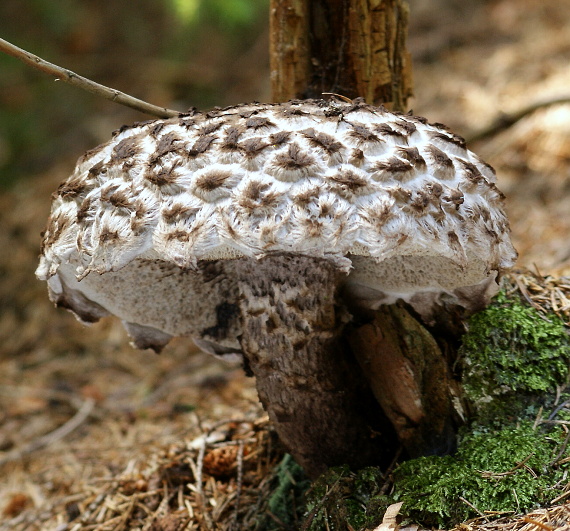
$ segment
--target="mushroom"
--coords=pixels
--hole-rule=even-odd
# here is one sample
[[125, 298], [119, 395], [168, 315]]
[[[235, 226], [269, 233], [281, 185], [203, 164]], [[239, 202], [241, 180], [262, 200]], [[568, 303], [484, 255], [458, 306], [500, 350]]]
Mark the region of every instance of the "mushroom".
[[347, 462], [357, 466], [373, 462], [386, 444], [373, 430], [387, 431], [380, 420], [382, 415], [341, 332], [358, 308], [374, 308], [402, 300], [428, 323], [442, 306], [455, 305], [469, 311], [482, 307], [497, 288], [497, 278], [514, 263], [516, 254], [510, 242], [508, 225], [493, 169], [466, 148], [463, 139], [422, 118], [390, 112], [364, 103], [311, 100], [274, 104], [250, 104], [141, 123], [119, 129], [111, 141], [82, 155], [72, 175], [56, 190], [36, 275], [47, 282], [51, 301], [72, 311], [83, 322], [90, 323], [110, 314], [120, 317], [135, 346], [160, 351], [173, 336], [191, 336], [201, 349], [220, 356], [242, 356], [246, 370], [255, 375], [259, 396], [284, 444], [311, 476], [329, 466]]

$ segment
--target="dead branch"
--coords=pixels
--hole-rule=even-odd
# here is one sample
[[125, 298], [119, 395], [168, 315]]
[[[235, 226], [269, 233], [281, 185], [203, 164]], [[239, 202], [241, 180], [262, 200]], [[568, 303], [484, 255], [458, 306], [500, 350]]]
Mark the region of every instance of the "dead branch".
[[540, 109], [554, 105], [561, 104], [570, 103], [570, 96], [563, 96], [536, 102], [512, 113], [501, 113], [487, 126], [466, 136], [467, 143], [470, 143], [482, 140], [499, 133], [513, 125], [528, 115]]
[[5, 40], [0, 38], [0, 51], [12, 56], [32, 67], [56, 78], [56, 80], [60, 80], [80, 88], [90, 93], [136, 110], [143, 113], [161, 118], [167, 118], [174, 117], [179, 115], [179, 111], [177, 111], [153, 105], [117, 90], [104, 86], [77, 74], [72, 71], [48, 62], [41, 58], [16, 46]]

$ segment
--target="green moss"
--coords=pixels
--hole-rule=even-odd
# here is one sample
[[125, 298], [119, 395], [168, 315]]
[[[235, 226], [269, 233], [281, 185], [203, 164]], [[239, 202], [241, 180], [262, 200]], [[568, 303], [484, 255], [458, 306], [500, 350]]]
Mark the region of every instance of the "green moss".
[[558, 428], [548, 435], [535, 430], [530, 422], [526, 422], [517, 427], [505, 428], [494, 433], [482, 432], [469, 433], [461, 440], [457, 454], [453, 456], [419, 458], [402, 464], [395, 472], [394, 501], [404, 501], [403, 513], [427, 525], [449, 526], [478, 515], [474, 507], [479, 511], [501, 511], [517, 513], [528, 511], [537, 506], [547, 504], [561, 492], [561, 488], [551, 487], [561, 480], [567, 465], [555, 466], [551, 463], [556, 459], [564, 438], [563, 431]]
[[487, 402], [489, 398], [500, 394], [550, 392], [565, 382], [568, 376], [568, 364], [570, 356], [570, 338], [563, 322], [553, 314], [544, 319], [535, 308], [524, 304], [516, 297], [508, 298], [504, 293], [500, 293], [490, 306], [470, 319], [468, 333], [464, 336], [461, 351], [465, 366], [463, 381], [467, 397], [475, 402]]

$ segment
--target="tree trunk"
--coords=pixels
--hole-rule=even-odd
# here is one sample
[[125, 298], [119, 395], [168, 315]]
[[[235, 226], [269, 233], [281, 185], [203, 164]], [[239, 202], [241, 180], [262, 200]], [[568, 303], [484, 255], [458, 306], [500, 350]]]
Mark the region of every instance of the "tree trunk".
[[403, 0], [272, 0], [270, 24], [271, 39], [270, 50], [272, 97], [277, 102], [298, 98], [321, 98], [323, 93], [335, 93], [352, 99], [362, 96], [369, 104], [382, 104], [393, 110], [406, 110], [408, 99], [412, 93], [411, 59], [406, 47], [408, 9]]
[[[408, 8], [404, 0], [271, 0], [271, 37], [270, 61], [273, 100], [278, 102], [291, 99], [320, 98], [327, 92], [353, 99], [362, 96], [368, 103], [385, 106], [391, 110], [405, 111], [412, 92], [411, 59], [406, 47]], [[450, 375], [449, 364], [432, 336], [404, 307], [382, 309], [374, 313], [354, 309], [358, 325], [352, 325], [346, 336], [362, 368], [364, 381], [354, 374], [359, 368], [350, 367], [350, 381], [369, 387], [392, 423], [402, 444], [411, 456], [447, 452], [454, 447], [454, 414], [452, 404], [453, 380]], [[334, 363], [353, 354], [346, 353], [338, 359], [334, 355], [328, 366], [330, 382], [342, 382], [342, 375], [348, 366]], [[353, 406], [346, 401], [337, 415], [349, 415]], [[325, 417], [334, 413], [335, 404], [330, 403]], [[288, 443], [291, 448], [297, 435], [293, 435]], [[369, 425], [378, 420], [369, 417]], [[348, 453], [345, 461], [351, 461]]]

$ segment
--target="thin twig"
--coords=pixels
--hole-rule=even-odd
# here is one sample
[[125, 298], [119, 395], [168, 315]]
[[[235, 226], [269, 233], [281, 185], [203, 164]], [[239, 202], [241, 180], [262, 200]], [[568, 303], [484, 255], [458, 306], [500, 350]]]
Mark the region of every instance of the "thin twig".
[[393, 482], [390, 476], [397, 464], [403, 449], [401, 445], [397, 450], [390, 464], [386, 470], [384, 474], [385, 481], [380, 490], [378, 495], [382, 496], [386, 494]]
[[479, 141], [494, 135], [508, 128], [528, 115], [533, 113], [538, 110], [550, 106], [560, 104], [570, 103], [570, 96], [567, 95], [533, 103], [519, 110], [509, 114], [503, 112], [498, 116], [487, 126], [466, 136], [467, 143]]
[[[312, 523], [318, 512], [330, 496], [335, 490], [343, 477], [342, 472], [337, 479], [329, 489], [325, 493], [319, 501], [315, 505], [308, 515], [302, 526], [301, 531], [305, 531], [309, 529]], [[325, 519], [325, 523], [327, 523], [327, 519]]]
[[244, 454], [244, 445], [243, 441], [239, 441], [238, 451], [237, 456], [237, 477], [236, 496], [234, 514], [234, 520], [233, 525], [235, 529], [239, 529], [239, 512], [243, 482]]
[[526, 516], [522, 518], [523, 522], [532, 524], [536, 526], [545, 531], [554, 531], [554, 527], [545, 524], [529, 517], [527, 516]]
[[470, 502], [464, 498], [460, 496], [459, 495], [459, 499], [480, 515], [481, 517], [487, 521], [488, 521], [487, 516], [477, 508]]
[[553, 466], [557, 464], [560, 459], [565, 452], [567, 447], [570, 440], [570, 432], [569, 430], [557, 455], [549, 464], [549, 466]]
[[515, 474], [519, 469], [524, 468], [529, 459], [535, 455], [534, 452], [525, 457], [524, 459], [513, 468], [506, 472], [499, 473], [484, 471], [478, 471], [481, 475], [481, 477], [486, 478], [500, 478]]
[[30, 66], [69, 84], [76, 86], [93, 94], [146, 114], [162, 118], [168, 118], [177, 116], [181, 113], [177, 111], [153, 105], [117, 90], [104, 86], [77, 74], [70, 70], [48, 62], [41, 58], [16, 46], [5, 40], [0, 38], [0, 51], [12, 56], [20, 60]]
[[95, 404], [94, 399], [88, 398], [74, 416], [58, 428], [51, 432], [39, 438], [20, 449], [17, 449], [9, 453], [0, 459], [0, 466], [10, 462], [16, 461], [26, 455], [60, 440], [64, 438], [82, 424], [88, 418], [92, 411]]
[[199, 500], [199, 504], [202, 510], [202, 514], [206, 524], [207, 529], [211, 530], [214, 529], [213, 523], [207, 507], [206, 499], [203, 488], [203, 466], [206, 448], [206, 440], [204, 439], [202, 444], [199, 449], [196, 466], [195, 479], [196, 493]]

